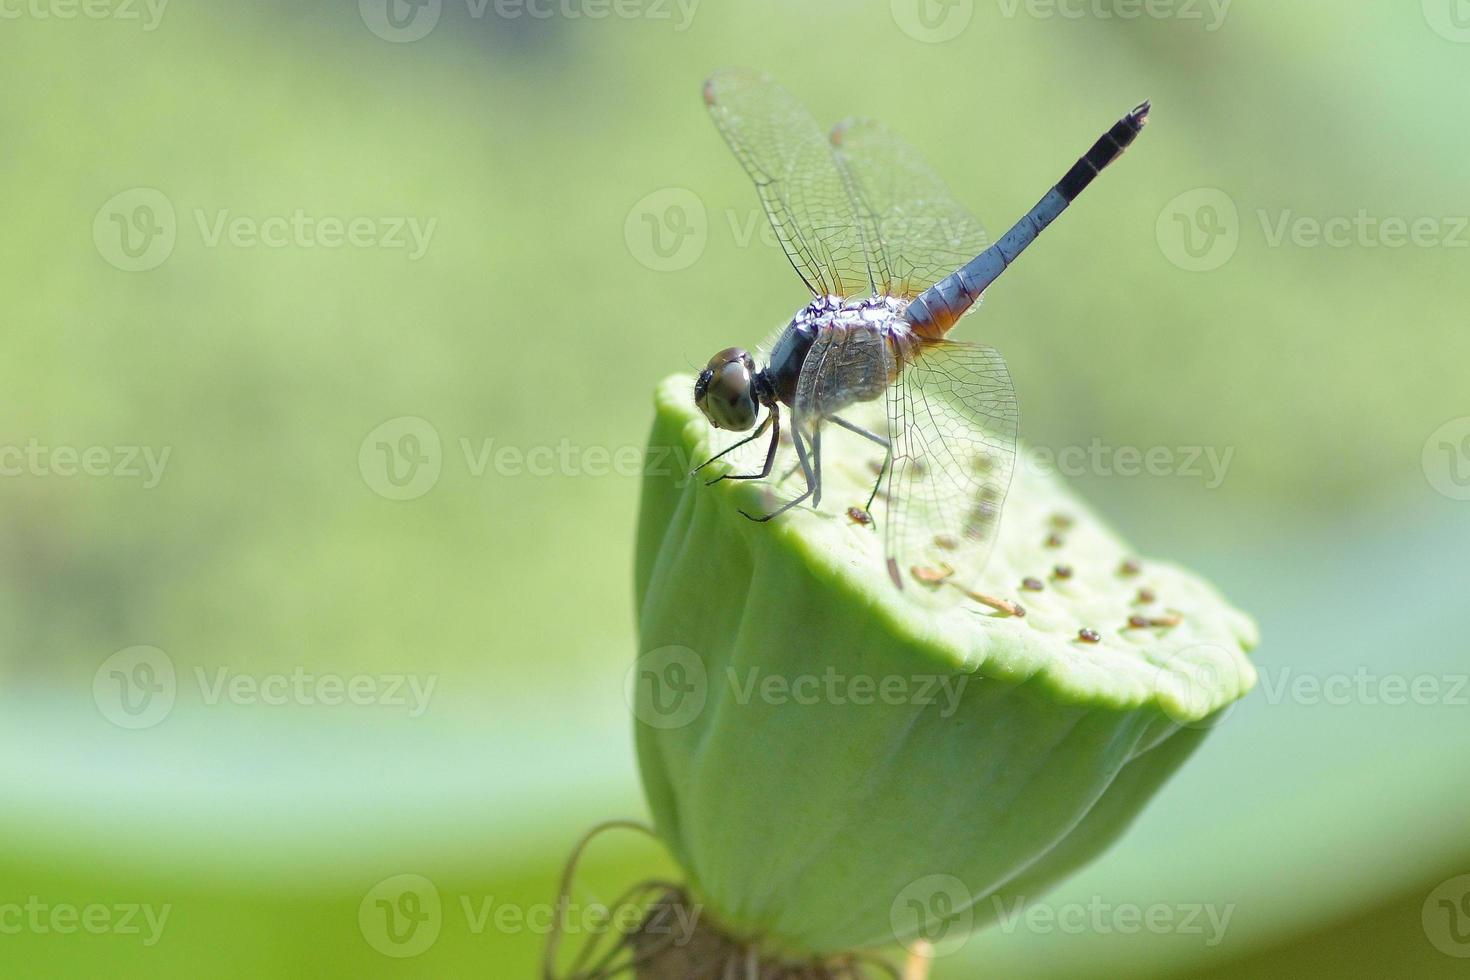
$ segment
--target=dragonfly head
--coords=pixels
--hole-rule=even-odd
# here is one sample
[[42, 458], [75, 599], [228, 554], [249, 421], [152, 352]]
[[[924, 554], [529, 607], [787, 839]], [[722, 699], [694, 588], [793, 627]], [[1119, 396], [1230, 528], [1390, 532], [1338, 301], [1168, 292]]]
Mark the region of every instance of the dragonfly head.
[[727, 348], [713, 356], [696, 381], [694, 395], [696, 404], [714, 428], [745, 432], [755, 426], [759, 410], [756, 363], [749, 353], [739, 348]]

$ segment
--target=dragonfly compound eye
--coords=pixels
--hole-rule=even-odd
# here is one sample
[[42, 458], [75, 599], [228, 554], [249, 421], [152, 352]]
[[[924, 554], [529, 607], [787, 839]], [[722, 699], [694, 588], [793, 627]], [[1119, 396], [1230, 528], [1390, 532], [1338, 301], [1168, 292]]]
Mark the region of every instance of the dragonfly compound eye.
[[755, 425], [758, 409], [753, 382], [754, 362], [748, 353], [738, 348], [729, 348], [715, 355], [697, 380], [695, 390], [696, 404], [712, 425], [717, 428], [736, 431], [748, 430]]

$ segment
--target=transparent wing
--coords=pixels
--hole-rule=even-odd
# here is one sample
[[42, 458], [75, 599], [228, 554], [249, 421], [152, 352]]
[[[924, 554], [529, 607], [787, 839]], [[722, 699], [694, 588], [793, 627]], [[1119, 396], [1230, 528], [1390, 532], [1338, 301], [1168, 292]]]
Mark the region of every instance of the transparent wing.
[[742, 70], [724, 70], [709, 78], [703, 93], [714, 121], [753, 182], [776, 235], [793, 265], [814, 295], [870, 295], [876, 282], [888, 278], [870, 267], [870, 256], [850, 193], [824, 132], [801, 103], [766, 76]]
[[1000, 352], [986, 346], [946, 341], [924, 347], [888, 390], [889, 435], [893, 456], [885, 487], [887, 502], [885, 549], [891, 575], [906, 588], [913, 584], [913, 568], [953, 569], [960, 583], [973, 583], [982, 571], [993, 546], [1014, 467], [1018, 422], [1017, 404], [1010, 376]]
[[874, 248], [883, 258], [876, 264], [887, 276], [876, 283], [877, 291], [910, 299], [981, 253], [990, 242], [982, 225], [949, 191], [917, 151], [885, 126], [872, 120], [857, 119], [838, 124], [830, 138]]

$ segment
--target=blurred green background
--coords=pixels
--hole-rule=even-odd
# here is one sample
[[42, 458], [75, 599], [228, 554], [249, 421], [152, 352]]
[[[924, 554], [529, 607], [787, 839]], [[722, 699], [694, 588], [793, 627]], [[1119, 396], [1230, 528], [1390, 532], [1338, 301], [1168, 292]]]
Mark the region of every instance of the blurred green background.
[[[1140, 550], [1198, 568], [1262, 623], [1261, 682], [1112, 853], [1041, 903], [1052, 909], [1230, 909], [1224, 933], [1013, 923], [970, 940], [935, 976], [1463, 976], [1470, 962], [1470, 790], [1470, 632], [1465, 611], [1470, 547], [1470, 244], [1469, 7], [1460, 0], [1377, 4], [1092, 0], [897, 0], [862, 4], [624, 0], [263, 3], [22, 0], [0, 6], [0, 323], [0, 576], [0, 972], [12, 976], [533, 976], [560, 865], [577, 834], [600, 818], [642, 815], [622, 678], [635, 647], [630, 577], [638, 466], [654, 381], [730, 344], [754, 345], [804, 301], [800, 283], [763, 232], [754, 194], [703, 112], [698, 86], [713, 67], [740, 63], [773, 72], [824, 120], [872, 114], [903, 131], [995, 234], [1033, 203], [1102, 129], [1144, 96], [1156, 106], [1147, 135], [1005, 279], [962, 331], [1006, 351], [1022, 402], [1024, 436], [1037, 447], [1169, 447], [1179, 464], [1168, 476], [1127, 476], [1090, 463], [1075, 482]], [[414, 957], [383, 937], [374, 904], [405, 874], [424, 876], [439, 898]], [[593, 851], [581, 902], [669, 868], [654, 846], [612, 838]], [[1218, 482], [1183, 465], [1194, 446], [1231, 454]]]

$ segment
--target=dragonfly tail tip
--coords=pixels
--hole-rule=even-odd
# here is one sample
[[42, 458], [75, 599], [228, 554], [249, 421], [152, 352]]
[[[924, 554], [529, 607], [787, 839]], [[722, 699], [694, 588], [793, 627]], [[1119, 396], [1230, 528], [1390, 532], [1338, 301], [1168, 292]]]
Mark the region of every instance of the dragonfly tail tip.
[[1151, 108], [1151, 100], [1145, 100], [1129, 113], [1129, 118], [1140, 128], [1147, 125]]

